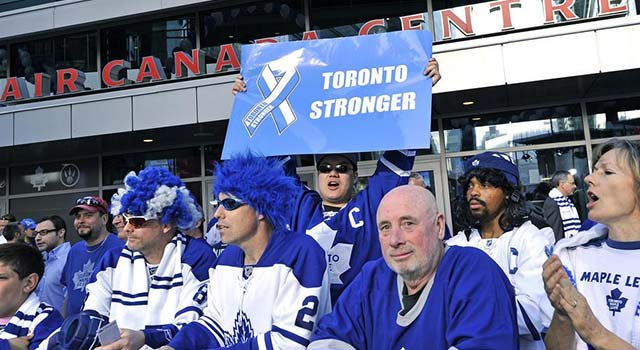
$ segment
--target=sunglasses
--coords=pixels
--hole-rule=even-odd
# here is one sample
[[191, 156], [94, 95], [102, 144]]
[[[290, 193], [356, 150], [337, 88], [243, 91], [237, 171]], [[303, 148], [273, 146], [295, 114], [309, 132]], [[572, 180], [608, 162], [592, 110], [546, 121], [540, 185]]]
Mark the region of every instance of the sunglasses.
[[236, 198], [229, 197], [221, 200], [214, 200], [209, 203], [213, 206], [214, 211], [215, 209], [216, 211], [221, 204], [224, 208], [224, 209], [229, 211], [234, 210], [245, 204], [246, 203], [241, 200]]
[[122, 216], [123, 216], [125, 225], [129, 224], [135, 228], [141, 228], [147, 225], [148, 221], [152, 220], [156, 220], [154, 219], [147, 219], [146, 217], [142, 216], [135, 216], [127, 213], [123, 213]]
[[344, 174], [352, 170], [352, 168], [346, 164], [341, 163], [334, 166], [328, 163], [321, 163], [320, 165], [319, 163], [317, 170], [321, 173], [329, 173], [334, 169], [339, 173]]
[[84, 197], [83, 197], [76, 200], [76, 205], [87, 205], [95, 207], [102, 207], [102, 203], [96, 199], [92, 197], [88, 196]]

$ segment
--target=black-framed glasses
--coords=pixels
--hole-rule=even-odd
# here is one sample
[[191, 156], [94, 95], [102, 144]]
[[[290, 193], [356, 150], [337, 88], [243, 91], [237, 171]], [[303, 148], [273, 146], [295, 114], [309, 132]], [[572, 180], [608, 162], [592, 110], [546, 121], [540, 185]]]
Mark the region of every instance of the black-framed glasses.
[[213, 206], [213, 210], [218, 210], [217, 209], [221, 204], [224, 208], [224, 209], [229, 211], [234, 210], [245, 204], [246, 203], [241, 200], [236, 198], [229, 197], [221, 200], [214, 200], [209, 203]]
[[322, 163], [318, 165], [317, 170], [321, 173], [329, 173], [333, 170], [335, 169], [338, 173], [344, 174], [348, 172], [353, 169], [348, 165], [343, 163], [342, 163], [334, 165], [327, 163]]
[[134, 227], [135, 228], [141, 228], [147, 225], [148, 221], [153, 220], [155, 219], [148, 219], [144, 216], [138, 216], [132, 215], [128, 213], [123, 213], [122, 216], [124, 219], [125, 226], [128, 224]]
[[44, 236], [52, 232], [55, 232], [59, 230], [57, 229], [53, 228], [55, 229], [46, 229], [38, 231], [35, 231], [36, 236]]

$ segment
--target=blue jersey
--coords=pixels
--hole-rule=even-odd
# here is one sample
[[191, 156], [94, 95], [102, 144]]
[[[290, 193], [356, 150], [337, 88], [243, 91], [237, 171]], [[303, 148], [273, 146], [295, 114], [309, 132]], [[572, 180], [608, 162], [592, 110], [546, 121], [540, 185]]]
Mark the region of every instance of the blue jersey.
[[61, 283], [66, 289], [67, 304], [66, 305], [66, 316], [68, 317], [76, 314], [80, 312], [87, 294], [85, 288], [93, 272], [95, 267], [106, 252], [112, 249], [122, 250], [124, 243], [116, 235], [109, 233], [105, 239], [99, 244], [93, 247], [87, 247], [86, 242], [81, 241], [72, 246], [62, 273], [61, 279]]
[[237, 350], [246, 349], [305, 349], [318, 318], [325, 314], [330, 307], [329, 291], [326, 283], [326, 264], [323, 251], [314, 240], [306, 236], [287, 232], [274, 232], [265, 250], [256, 265], [244, 266], [244, 252], [238, 247], [232, 244], [224, 250], [210, 272], [209, 300], [203, 316], [197, 321], [185, 326], [173, 339], [169, 345], [177, 350], [232, 348]]
[[28, 348], [31, 350], [36, 349], [40, 344], [45, 339], [62, 324], [63, 319], [59, 312], [49, 305], [40, 301], [35, 292], [32, 292], [8, 323], [0, 333], [0, 350], [10, 350], [8, 339], [26, 336], [33, 333], [33, 337], [30, 341]]
[[511, 350], [518, 349], [518, 333], [514, 291], [501, 270], [486, 254], [474, 248], [450, 247], [446, 251], [432, 280], [427, 283], [415, 305], [401, 316], [403, 281], [397, 274], [390, 270], [383, 259], [368, 263], [354, 281], [348, 286], [331, 313], [321, 319], [308, 349], [409, 350], [425, 349], [436, 350], [458, 349]]
[[379, 160], [375, 173], [369, 179], [367, 187], [356, 195], [350, 202], [337, 213], [326, 221], [322, 221], [322, 201], [319, 196], [305, 192], [299, 200], [298, 213], [291, 228], [300, 232], [306, 227], [306, 233], [314, 238], [326, 252], [329, 269], [329, 278], [331, 285], [331, 296], [334, 303], [347, 285], [354, 279], [365, 263], [382, 257], [376, 224], [376, 217], [378, 206], [383, 196], [397, 186], [406, 185], [414, 162], [415, 151], [386, 151]]

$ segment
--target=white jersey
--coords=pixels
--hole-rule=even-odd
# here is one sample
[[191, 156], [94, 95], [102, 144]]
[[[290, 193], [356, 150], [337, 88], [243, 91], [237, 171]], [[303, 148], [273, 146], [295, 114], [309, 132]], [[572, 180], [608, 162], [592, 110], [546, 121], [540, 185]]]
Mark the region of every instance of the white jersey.
[[504, 233], [499, 238], [487, 239], [482, 239], [478, 231], [474, 228], [468, 238], [463, 231], [445, 242], [449, 245], [469, 246], [478, 248], [486, 252], [501, 268], [508, 278], [515, 290], [520, 344], [520, 350], [545, 349], [543, 338], [550, 324], [554, 309], [551, 305], [545, 292], [542, 277], [542, 267], [551, 251], [555, 240], [553, 232], [550, 228], [537, 229], [529, 220], [519, 227]]
[[[573, 237], [561, 240], [556, 245], [554, 254], [559, 256], [571, 281], [586, 299], [595, 316], [605, 328], [631, 344], [636, 348], [640, 348], [640, 271], [638, 267], [640, 260], [640, 242], [622, 242], [614, 241], [608, 238], [608, 229], [602, 225], [597, 225], [592, 228]], [[576, 334], [577, 350], [586, 350], [590, 347]]]
[[266, 249], [256, 265], [244, 265], [244, 253], [238, 246], [230, 245], [222, 253], [210, 272], [210, 283], [208, 304], [199, 320], [184, 326], [168, 345], [175, 349], [223, 349], [232, 348], [236, 350], [299, 349], [306, 349], [309, 339], [318, 319], [330, 310], [330, 300], [325, 255], [321, 247], [309, 236], [291, 232], [281, 232], [275, 231]]

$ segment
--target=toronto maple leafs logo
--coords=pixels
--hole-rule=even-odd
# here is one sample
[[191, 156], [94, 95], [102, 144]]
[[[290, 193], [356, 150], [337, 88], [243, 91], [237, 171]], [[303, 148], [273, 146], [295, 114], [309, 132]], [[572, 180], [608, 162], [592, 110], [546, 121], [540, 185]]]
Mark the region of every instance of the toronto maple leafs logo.
[[94, 268], [95, 264], [93, 261], [89, 260], [83, 265], [82, 269], [74, 273], [73, 276], [74, 289], [78, 289], [84, 292], [87, 284], [90, 278]]
[[35, 172], [31, 177], [30, 183], [33, 185], [33, 188], [37, 188], [38, 191], [41, 191], [42, 188], [47, 186], [45, 185], [48, 181], [47, 175], [44, 173], [44, 169], [42, 167], [38, 166], [35, 170]]
[[329, 275], [331, 284], [336, 284], [343, 285], [344, 283], [340, 277], [343, 273], [347, 271], [351, 268], [350, 264], [350, 260], [353, 248], [353, 244], [339, 243], [332, 247], [327, 254]]
[[622, 297], [622, 292], [617, 288], [612, 290], [609, 296], [606, 296], [607, 304], [614, 317], [616, 312], [620, 312], [625, 307], [628, 300], [627, 298]]
[[247, 316], [243, 311], [238, 311], [236, 318], [234, 322], [233, 333], [225, 332], [225, 346], [231, 346], [237, 344], [245, 343], [249, 341], [254, 336], [254, 332], [250, 320]]
[[219, 243], [215, 243], [212, 248], [214, 253], [217, 256], [215, 257], [219, 257], [224, 250], [225, 249], [227, 248], [228, 244], [226, 244], [222, 242], [217, 242]]

